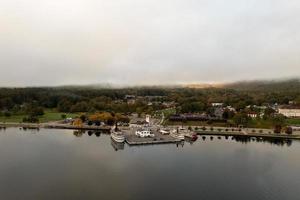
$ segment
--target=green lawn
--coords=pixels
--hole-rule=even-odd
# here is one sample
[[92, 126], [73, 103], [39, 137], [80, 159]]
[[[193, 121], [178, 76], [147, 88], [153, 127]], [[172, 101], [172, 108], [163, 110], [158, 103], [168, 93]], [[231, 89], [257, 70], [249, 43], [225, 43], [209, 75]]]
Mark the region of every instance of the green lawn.
[[184, 122], [176, 121], [172, 121], [166, 120], [164, 123], [164, 125], [179, 126], [183, 125], [184, 126], [227, 126], [227, 124], [225, 123], [217, 123], [217, 122], [209, 124], [205, 121], [187, 121], [183, 123]]
[[300, 125], [300, 118], [291, 118], [286, 120], [288, 125]]
[[268, 120], [262, 120], [264, 119], [256, 120], [258, 119], [253, 119], [249, 121], [248, 127], [253, 128], [273, 128], [273, 124], [272, 121]]
[[[39, 117], [39, 122], [44, 123], [42, 122], [46, 122], [62, 120], [61, 115], [66, 113], [56, 112], [46, 111], [44, 115]], [[17, 123], [22, 122], [23, 118], [28, 116], [26, 115], [11, 115], [13, 116], [9, 117], [0, 116], [0, 122], [10, 122]], [[75, 114], [69, 113], [71, 114], [66, 114], [67, 118], [71, 117], [72, 118], [79, 116], [79, 114]]]

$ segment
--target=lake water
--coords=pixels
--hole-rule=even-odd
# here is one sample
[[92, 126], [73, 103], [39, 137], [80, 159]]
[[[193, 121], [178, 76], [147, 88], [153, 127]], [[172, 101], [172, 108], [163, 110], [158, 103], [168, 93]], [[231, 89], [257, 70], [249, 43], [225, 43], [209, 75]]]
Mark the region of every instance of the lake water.
[[125, 145], [123, 149], [115, 150], [108, 135], [87, 133], [83, 134], [69, 130], [29, 130], [25, 131], [13, 128], [0, 131], [0, 199], [117, 199], [134, 200], [175, 199], [232, 200], [236, 199], [251, 200], [300, 200], [300, 142], [296, 141], [250, 142], [245, 142], [222, 138], [222, 139], [206, 137], [205, 142], [201, 137], [193, 144], [186, 142], [178, 145], [174, 144], [149, 146], [138, 146], [132, 147]]

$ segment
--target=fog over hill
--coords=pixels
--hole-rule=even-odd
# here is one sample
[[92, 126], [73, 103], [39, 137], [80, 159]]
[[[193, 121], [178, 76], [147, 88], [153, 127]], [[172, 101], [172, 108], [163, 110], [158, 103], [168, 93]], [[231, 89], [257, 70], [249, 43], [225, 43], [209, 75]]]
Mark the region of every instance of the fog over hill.
[[0, 86], [22, 87], [29, 86], [49, 86], [70, 85], [74, 84], [83, 85], [94, 83], [110, 83], [122, 86], [149, 85], [176, 85], [196, 83], [219, 83], [253, 79], [272, 79], [300, 76], [299, 58], [300, 50], [300, 1], [294, 0], [225, 0], [119, 0], [56, 0], [48, 1], [28, 0], [24, 1], [16, 0], [0, 1], [0, 25], [1, 29], [0, 40]]

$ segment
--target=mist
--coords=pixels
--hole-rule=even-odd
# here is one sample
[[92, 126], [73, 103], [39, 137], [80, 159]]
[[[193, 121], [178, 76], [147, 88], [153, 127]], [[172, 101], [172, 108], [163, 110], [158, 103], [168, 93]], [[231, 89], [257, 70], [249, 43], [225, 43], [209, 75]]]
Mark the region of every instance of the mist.
[[241, 80], [272, 79], [282, 79], [292, 77], [300, 77], [299, 57], [300, 53], [300, 2], [295, 0], [286, 1], [278, 0], [168, 0], [161, 1], [155, 0], [116, 0], [112, 1], [96, 0], [57, 0], [49, 1], [27, 0], [2, 0], [0, 4], [0, 86], [52, 86], [61, 85], [107, 83], [122, 85], [145, 85], [231, 82]]

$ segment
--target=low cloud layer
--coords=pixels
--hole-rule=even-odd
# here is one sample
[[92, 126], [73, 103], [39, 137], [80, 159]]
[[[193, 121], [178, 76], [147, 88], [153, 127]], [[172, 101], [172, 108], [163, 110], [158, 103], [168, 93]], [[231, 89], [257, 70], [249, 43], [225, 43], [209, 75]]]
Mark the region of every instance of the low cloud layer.
[[26, 86], [107, 83], [123, 84], [127, 85], [138, 84], [146, 85], [206, 82], [219, 82], [240, 80], [300, 77], [300, 2], [296, 0], [166, 0], [116, 0], [112, 1], [102, 0], [54, 0], [50, 1], [28, 0], [2, 0], [0, 4], [0, 86]]

